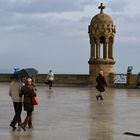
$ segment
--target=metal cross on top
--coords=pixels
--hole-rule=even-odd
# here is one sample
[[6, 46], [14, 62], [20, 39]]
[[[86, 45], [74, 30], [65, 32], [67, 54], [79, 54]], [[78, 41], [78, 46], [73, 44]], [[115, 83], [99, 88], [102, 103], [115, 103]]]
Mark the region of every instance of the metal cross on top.
[[105, 9], [105, 5], [104, 7], [102, 2], [98, 8], [99, 9], [101, 9], [100, 13], [103, 13], [103, 9]]

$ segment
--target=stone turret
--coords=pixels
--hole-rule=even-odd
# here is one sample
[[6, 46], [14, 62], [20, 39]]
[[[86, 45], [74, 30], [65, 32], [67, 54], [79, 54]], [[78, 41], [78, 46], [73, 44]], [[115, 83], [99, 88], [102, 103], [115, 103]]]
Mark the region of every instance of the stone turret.
[[113, 73], [114, 73], [114, 66], [115, 62], [113, 56], [113, 50], [114, 36], [116, 32], [115, 26], [111, 17], [103, 12], [103, 10], [105, 7], [102, 3], [101, 4], [98, 8], [101, 9], [100, 13], [94, 16], [91, 21], [89, 27], [88, 34], [89, 32], [90, 44], [90, 58], [88, 62], [89, 62], [89, 83], [91, 84], [95, 84], [95, 80], [100, 70], [103, 70], [108, 83], [109, 83], [109, 75]]

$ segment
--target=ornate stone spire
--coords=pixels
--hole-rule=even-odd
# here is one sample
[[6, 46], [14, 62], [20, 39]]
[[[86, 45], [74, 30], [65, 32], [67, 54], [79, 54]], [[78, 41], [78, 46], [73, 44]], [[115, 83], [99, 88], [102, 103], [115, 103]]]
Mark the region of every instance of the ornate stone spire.
[[110, 81], [113, 81], [113, 77], [111, 80], [110, 78], [110, 74], [114, 73], [114, 67], [115, 61], [113, 55], [113, 48], [115, 32], [115, 26], [113, 22], [113, 19], [108, 15], [104, 13], [105, 5], [104, 7], [103, 3], [99, 3], [101, 4], [97, 7], [100, 11], [100, 13], [99, 13], [93, 17], [90, 23], [88, 33], [89, 33], [90, 43], [90, 58], [88, 62], [89, 64], [89, 83], [93, 84], [94, 86], [96, 83], [96, 78], [98, 75], [99, 71], [103, 70], [106, 78], [109, 85]]

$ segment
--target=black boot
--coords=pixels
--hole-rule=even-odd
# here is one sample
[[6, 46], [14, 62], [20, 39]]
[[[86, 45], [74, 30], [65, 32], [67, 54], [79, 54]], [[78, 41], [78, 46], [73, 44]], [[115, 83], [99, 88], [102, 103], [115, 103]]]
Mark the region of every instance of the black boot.
[[100, 95], [98, 95], [96, 96], [97, 102], [100, 98]]
[[16, 129], [16, 127], [11, 124], [9, 125], [11, 126], [13, 131], [17, 130]]
[[23, 123], [22, 122], [21, 127], [25, 132], [26, 130], [26, 129]]
[[100, 100], [103, 100], [102, 94], [100, 97]]

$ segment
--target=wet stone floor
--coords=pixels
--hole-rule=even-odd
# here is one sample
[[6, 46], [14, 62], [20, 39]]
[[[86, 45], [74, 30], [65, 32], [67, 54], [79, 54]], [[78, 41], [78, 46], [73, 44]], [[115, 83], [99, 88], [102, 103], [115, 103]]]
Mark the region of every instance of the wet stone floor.
[[[136, 140], [140, 139], [140, 137], [130, 135], [126, 135], [122, 133], [128, 132], [140, 134], [140, 89], [125, 89], [107, 88], [104, 94], [104, 101], [96, 101], [97, 92], [94, 87], [60, 87], [54, 86], [50, 91], [46, 85], [37, 85], [37, 91], [39, 99], [39, 105], [35, 106], [35, 109], [33, 115], [33, 123], [34, 127], [32, 130], [28, 129], [24, 132], [25, 131], [12, 131], [9, 124], [13, 117], [14, 112], [11, 99], [8, 94], [9, 87], [9, 83], [0, 83], [0, 140]], [[26, 114], [23, 109], [22, 114], [22, 120], [24, 119]]]

